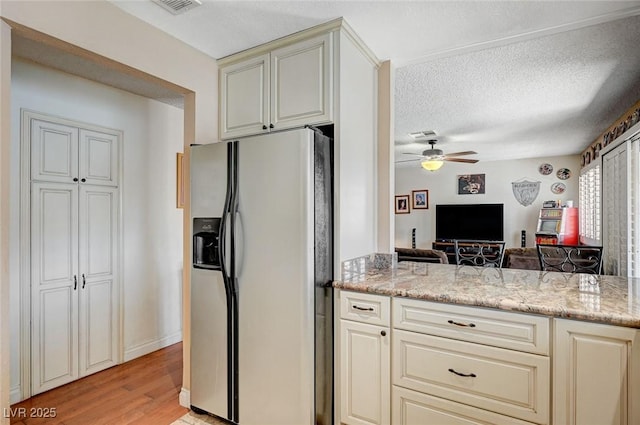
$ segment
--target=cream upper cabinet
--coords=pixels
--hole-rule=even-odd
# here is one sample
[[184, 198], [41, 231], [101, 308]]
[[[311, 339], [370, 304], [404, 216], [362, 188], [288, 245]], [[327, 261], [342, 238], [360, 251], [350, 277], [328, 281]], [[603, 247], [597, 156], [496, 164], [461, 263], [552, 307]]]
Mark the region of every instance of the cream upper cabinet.
[[118, 181], [119, 145], [120, 133], [90, 130], [33, 118], [30, 125], [31, 139], [31, 181], [42, 181], [66, 183], [83, 183], [107, 186], [118, 186]]
[[290, 128], [310, 124], [327, 122], [331, 121], [331, 42], [330, 33], [275, 50], [271, 54], [271, 124], [277, 129]]
[[332, 119], [332, 53], [331, 32], [282, 47], [266, 53], [220, 67], [221, 125], [221, 138], [226, 139], [297, 127], [307, 124], [329, 123]]
[[239, 62], [220, 69], [221, 123], [222, 138], [229, 138], [262, 133], [268, 130], [269, 120], [269, 106], [270, 102], [269, 91], [270, 74], [269, 70], [270, 64], [269, 54], [264, 54], [257, 57]]
[[553, 359], [553, 379], [554, 385], [553, 402], [554, 408], [553, 423], [565, 425], [630, 425], [640, 423], [640, 407], [637, 402], [640, 392], [640, 332], [636, 329], [567, 320], [556, 319]]

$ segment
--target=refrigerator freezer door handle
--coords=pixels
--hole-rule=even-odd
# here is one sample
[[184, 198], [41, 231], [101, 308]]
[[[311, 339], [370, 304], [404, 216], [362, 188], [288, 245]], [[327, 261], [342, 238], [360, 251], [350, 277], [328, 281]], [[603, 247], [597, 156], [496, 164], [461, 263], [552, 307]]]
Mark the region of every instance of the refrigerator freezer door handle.
[[242, 219], [242, 215], [238, 212], [236, 212], [235, 217], [235, 228], [233, 229], [235, 236], [235, 250], [234, 254], [235, 264], [235, 277], [240, 276], [242, 271], [243, 265], [245, 240], [244, 237], [244, 231]]

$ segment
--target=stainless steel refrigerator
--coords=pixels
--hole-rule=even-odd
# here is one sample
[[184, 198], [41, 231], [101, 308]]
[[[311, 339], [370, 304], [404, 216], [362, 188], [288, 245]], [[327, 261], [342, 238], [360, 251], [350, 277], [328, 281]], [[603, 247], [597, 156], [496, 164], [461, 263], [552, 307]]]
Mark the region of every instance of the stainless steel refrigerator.
[[190, 398], [193, 411], [205, 412], [241, 425], [296, 425], [329, 424], [333, 423], [332, 310], [331, 286], [333, 263], [332, 232], [332, 140], [317, 129], [305, 128], [240, 139], [238, 141], [191, 146], [191, 216], [193, 243], [191, 271], [191, 375]]

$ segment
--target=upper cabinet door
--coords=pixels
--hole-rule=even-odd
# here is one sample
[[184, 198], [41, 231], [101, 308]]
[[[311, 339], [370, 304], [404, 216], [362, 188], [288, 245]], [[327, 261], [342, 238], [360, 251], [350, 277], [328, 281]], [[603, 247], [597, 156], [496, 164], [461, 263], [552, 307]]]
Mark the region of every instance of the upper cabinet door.
[[78, 128], [36, 119], [32, 119], [30, 127], [31, 135], [31, 178], [35, 181], [43, 181], [73, 183], [78, 177]]
[[81, 183], [97, 185], [114, 186], [118, 186], [118, 160], [119, 138], [118, 134], [114, 134], [89, 130], [81, 129], [79, 133], [79, 178]]
[[236, 63], [220, 70], [221, 121], [222, 138], [226, 139], [263, 133], [269, 130], [269, 53], [260, 56]]
[[332, 104], [331, 71], [332, 63], [331, 34], [329, 33], [272, 51], [271, 56], [271, 123], [275, 129], [293, 128], [307, 124], [318, 124], [332, 121]]

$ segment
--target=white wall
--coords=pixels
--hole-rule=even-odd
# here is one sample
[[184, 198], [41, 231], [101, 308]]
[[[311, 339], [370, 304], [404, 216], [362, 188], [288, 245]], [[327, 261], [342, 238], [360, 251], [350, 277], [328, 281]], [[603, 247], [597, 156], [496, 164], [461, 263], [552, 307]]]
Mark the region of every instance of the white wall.
[[338, 261], [335, 271], [337, 277], [340, 272], [340, 262], [376, 252], [377, 248], [377, 151], [377, 134], [376, 127], [377, 105], [377, 69], [359, 50], [349, 37], [341, 32], [339, 53], [338, 114], [336, 129], [335, 176], [336, 205], [335, 210], [336, 229], [338, 241], [335, 248]]
[[[18, 1], [2, 0], [0, 11], [1, 16], [28, 28], [36, 30], [112, 60], [186, 88], [192, 91], [185, 103], [184, 143], [207, 143], [216, 139], [218, 134], [217, 64], [215, 60], [152, 26], [128, 14], [106, 0], [84, 1]], [[0, 109], [0, 134], [9, 130], [9, 60], [0, 60], [0, 101], [7, 104], [6, 110]], [[189, 325], [185, 322], [183, 352], [183, 388], [188, 389], [190, 385]], [[0, 408], [8, 407], [4, 397], [8, 392], [8, 368], [0, 368]], [[9, 58], [10, 46], [9, 31], [5, 31], [0, 39], [0, 56]], [[4, 262], [8, 238], [0, 232], [0, 261]], [[0, 293], [5, 294], [8, 289], [6, 274], [3, 269], [0, 278]], [[185, 284], [185, 310], [182, 319], [188, 322], [189, 291]], [[9, 153], [5, 151], [8, 137], [2, 137], [0, 158], [7, 158]], [[0, 229], [9, 228], [9, 221], [7, 216], [0, 214]], [[0, 323], [7, 323], [9, 316], [6, 311], [0, 310]], [[8, 198], [8, 191], [0, 185], [3, 206]], [[0, 347], [5, 347], [5, 335], [1, 334]], [[6, 360], [1, 348], [0, 353], [0, 364]], [[188, 220], [182, 224], [188, 229]], [[188, 167], [188, 155], [184, 162]], [[218, 39], [210, 42], [225, 42]]]
[[[395, 247], [411, 247], [411, 229], [416, 227], [416, 247], [430, 249], [435, 236], [435, 204], [446, 204], [504, 203], [504, 237], [507, 247], [520, 247], [520, 230], [527, 230], [527, 246], [531, 247], [535, 245], [535, 234], [539, 210], [545, 200], [573, 200], [576, 207], [578, 200], [578, 179], [580, 167], [579, 156], [545, 157], [541, 158], [503, 161], [482, 161], [472, 165], [455, 163], [445, 163], [439, 171], [431, 172], [422, 169], [417, 162], [414, 167], [396, 167], [395, 195], [411, 194], [412, 190], [428, 189], [429, 193], [429, 210], [412, 210], [410, 214], [395, 214]], [[525, 207], [518, 203], [513, 194], [511, 183], [523, 179], [531, 181], [541, 181], [540, 193], [533, 204]], [[461, 174], [485, 174], [486, 182], [486, 190], [484, 195], [457, 195], [457, 176]], [[552, 183], [560, 181], [554, 173], [561, 168], [568, 168], [573, 173], [569, 179], [562, 181], [567, 188], [563, 195], [554, 195], [550, 189]], [[553, 173], [546, 176], [539, 173], [537, 168], [544, 163], [550, 163], [554, 168]]]
[[[10, 348], [8, 342], [10, 338], [10, 328], [9, 324], [10, 310], [9, 268], [10, 238], [9, 231], [10, 225], [9, 221], [10, 213], [9, 203], [5, 201], [9, 198], [10, 188], [10, 112], [10, 88], [11, 44], [10, 27], [0, 20], [0, 407], [5, 408], [9, 406], [10, 380], [9, 372], [10, 368]], [[0, 414], [0, 425], [9, 424], [9, 419]], [[2, 2], [0, 2], [0, 15], [2, 11]]]
[[182, 242], [182, 210], [175, 208], [176, 174], [176, 152], [182, 151], [183, 135], [183, 110], [174, 107], [66, 74], [14, 59], [12, 67], [12, 152], [10, 214], [11, 220], [10, 251], [11, 337], [11, 385], [13, 398], [18, 390], [20, 349], [19, 342], [19, 221], [20, 107], [83, 122], [123, 130], [124, 177], [121, 186], [123, 205], [124, 254], [123, 259], [124, 333], [123, 337], [125, 360], [145, 354], [163, 346], [181, 340]]

